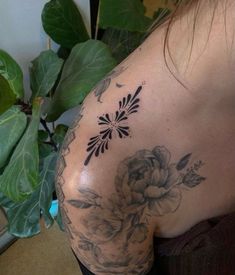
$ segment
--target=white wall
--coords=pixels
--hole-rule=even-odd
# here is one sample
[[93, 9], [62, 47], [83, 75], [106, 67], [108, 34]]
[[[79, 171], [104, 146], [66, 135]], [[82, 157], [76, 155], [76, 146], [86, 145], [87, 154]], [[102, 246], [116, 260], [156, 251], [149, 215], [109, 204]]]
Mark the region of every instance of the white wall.
[[[41, 51], [47, 49], [47, 42], [48, 38], [43, 30], [41, 22], [41, 14], [43, 7], [47, 0], [0, 0], [0, 48], [8, 52], [20, 65], [23, 70], [25, 78], [25, 89], [29, 95], [29, 84], [28, 69], [31, 60], [38, 56]], [[73, 0], [76, 2], [88, 28], [90, 24], [89, 15], [89, 0]], [[55, 43], [52, 48], [56, 48]]]

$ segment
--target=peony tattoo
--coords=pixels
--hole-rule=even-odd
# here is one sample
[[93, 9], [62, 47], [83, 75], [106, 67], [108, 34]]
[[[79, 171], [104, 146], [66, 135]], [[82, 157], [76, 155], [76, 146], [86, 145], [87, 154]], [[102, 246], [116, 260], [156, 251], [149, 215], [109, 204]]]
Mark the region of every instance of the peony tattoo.
[[[107, 267], [110, 274], [124, 274], [120, 271], [120, 267], [129, 267], [133, 274], [145, 274], [151, 267], [153, 259], [153, 250], [150, 246], [147, 258], [145, 253], [138, 252], [134, 257], [128, 250], [135, 245], [142, 244], [148, 239], [148, 226], [149, 218], [153, 216], [162, 216], [176, 211], [180, 205], [182, 197], [182, 188], [193, 189], [207, 179], [199, 174], [199, 170], [204, 164], [201, 160], [191, 163], [191, 158], [192, 154], [187, 154], [181, 158], [178, 162], [172, 162], [170, 153], [166, 147], [162, 146], [157, 146], [150, 150], [139, 150], [133, 155], [123, 160], [118, 167], [115, 179], [115, 186], [116, 192], [111, 195], [109, 199], [105, 199], [93, 190], [87, 188], [83, 189], [79, 189], [80, 200], [69, 200], [68, 203], [74, 207], [88, 211], [82, 221], [83, 226], [86, 228], [86, 233], [78, 233], [79, 241], [77, 249], [82, 252], [82, 256], [85, 263], [95, 262], [95, 268], [97, 272], [107, 272]], [[105, 246], [111, 241], [118, 246], [118, 253], [111, 256], [105, 253]], [[124, 244], [119, 242], [124, 239]]]

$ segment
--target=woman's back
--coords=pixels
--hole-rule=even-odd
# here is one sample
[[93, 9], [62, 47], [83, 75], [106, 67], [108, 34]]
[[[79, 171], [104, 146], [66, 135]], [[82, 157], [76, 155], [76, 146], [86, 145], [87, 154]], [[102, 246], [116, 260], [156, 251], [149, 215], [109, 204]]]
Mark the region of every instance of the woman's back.
[[[205, 15], [201, 14], [195, 36], [194, 48], [189, 62], [186, 54], [191, 52], [188, 43], [192, 32], [187, 24], [189, 18], [194, 16], [192, 10], [174, 23], [170, 37], [172, 52], [181, 73], [187, 67], [185, 75], [187, 89], [174, 77], [165, 64], [163, 44], [166, 26], [157, 29], [137, 50], [102, 81], [87, 98], [76, 123], [67, 135], [58, 168], [58, 193], [65, 222], [73, 250], [79, 259], [95, 274], [144, 274], [151, 268], [153, 260], [153, 236], [173, 237], [181, 234], [200, 221], [235, 210], [235, 186], [234, 182], [235, 144], [235, 83], [233, 75], [235, 69], [234, 54], [228, 60], [227, 47], [222, 10], [217, 9], [209, 40], [206, 45], [210, 21]], [[231, 38], [233, 13], [228, 12], [227, 37]], [[177, 78], [184, 79], [179, 73], [174, 72]], [[230, 1], [232, 6], [234, 12], [234, 1]]]

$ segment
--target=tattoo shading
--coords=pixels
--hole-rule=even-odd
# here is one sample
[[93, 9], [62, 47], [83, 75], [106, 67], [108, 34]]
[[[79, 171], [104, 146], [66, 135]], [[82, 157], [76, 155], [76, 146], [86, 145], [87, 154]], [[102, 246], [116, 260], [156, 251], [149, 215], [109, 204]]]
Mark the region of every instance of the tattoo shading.
[[119, 88], [121, 88], [125, 85], [117, 83], [116, 83], [116, 87]]
[[65, 138], [61, 148], [60, 154], [57, 162], [56, 177], [56, 189], [57, 197], [60, 203], [60, 211], [65, 229], [71, 239], [74, 239], [73, 235], [72, 224], [70, 218], [69, 218], [67, 213], [68, 213], [67, 209], [64, 203], [65, 197], [63, 190], [63, 186], [65, 183], [65, 178], [63, 177], [63, 173], [67, 166], [65, 158], [70, 152], [70, 147], [71, 143], [76, 139], [75, 132], [78, 127], [79, 127], [79, 123], [83, 116], [82, 114], [83, 108], [82, 108], [77, 118], [74, 122], [70, 129], [68, 131]]
[[88, 155], [84, 163], [85, 167], [90, 161], [92, 156], [94, 155], [97, 157], [104, 152], [109, 149], [109, 142], [113, 137], [118, 135], [120, 139], [130, 136], [130, 128], [127, 124], [129, 116], [134, 113], [137, 113], [139, 106], [140, 98], [139, 100], [138, 96], [142, 89], [142, 86], [139, 86], [136, 91], [134, 95], [129, 94], [120, 101], [119, 102], [119, 107], [115, 114], [109, 114], [107, 113], [99, 117], [98, 118], [98, 125], [102, 127], [98, 135], [91, 138], [88, 143], [87, 148]]
[[[192, 154], [186, 154], [176, 163], [171, 161], [171, 155], [167, 148], [163, 146], [157, 146], [151, 150], [139, 150], [133, 155], [123, 160], [118, 167], [115, 179], [115, 193], [111, 194], [108, 199], [104, 198], [94, 190], [86, 188], [79, 188], [79, 200], [69, 200], [68, 202], [71, 206], [86, 212], [84, 216], [81, 220], [81, 224], [85, 229], [85, 233], [78, 232], [78, 241], [74, 249], [76, 254], [80, 256], [84, 264], [96, 273], [100, 272], [106, 274], [147, 274], [151, 267], [153, 262], [153, 248], [151, 243], [148, 251], [143, 251], [143, 249], [149, 241], [149, 227], [152, 217], [162, 216], [177, 211], [182, 199], [182, 188], [192, 189], [207, 179], [197, 173], [204, 164], [201, 160], [197, 161], [190, 166], [189, 165]], [[115, 252], [107, 253], [106, 246], [111, 243], [115, 248]]]
[[103, 94], [109, 87], [113, 78], [115, 78], [121, 74], [122, 72], [126, 70], [126, 68], [122, 66], [120, 66], [112, 71], [106, 75], [106, 77], [97, 84], [94, 89], [94, 93], [97, 98], [98, 102], [102, 103], [101, 100], [101, 98]]

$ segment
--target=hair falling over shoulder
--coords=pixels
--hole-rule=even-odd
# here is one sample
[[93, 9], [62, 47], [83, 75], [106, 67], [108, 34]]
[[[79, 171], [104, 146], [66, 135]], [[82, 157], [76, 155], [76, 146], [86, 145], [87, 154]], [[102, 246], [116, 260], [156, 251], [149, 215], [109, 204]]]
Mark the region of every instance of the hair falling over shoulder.
[[[164, 44], [163, 51], [165, 63], [167, 67], [170, 72], [174, 77], [184, 88], [189, 89], [180, 79], [176, 74], [178, 71], [178, 67], [174, 60], [174, 57], [171, 51], [170, 46], [170, 38], [173, 27], [175, 22], [180, 19], [186, 15], [190, 14], [189, 27], [192, 34], [191, 39], [189, 43], [190, 52], [187, 58], [189, 63], [193, 49], [195, 41], [195, 36], [201, 16], [205, 16], [209, 19], [208, 36], [207, 40], [205, 43], [206, 45], [209, 40], [216, 13], [218, 6], [222, 7], [222, 12], [224, 15], [225, 33], [226, 31], [226, 23], [227, 11], [230, 3], [235, 2], [235, 0], [172, 0], [173, 3], [171, 11], [168, 16], [165, 16], [163, 20], [159, 21], [158, 19], [154, 22], [149, 31], [149, 35], [158, 28], [162, 27], [165, 29]], [[234, 24], [235, 27], [235, 21]]]

